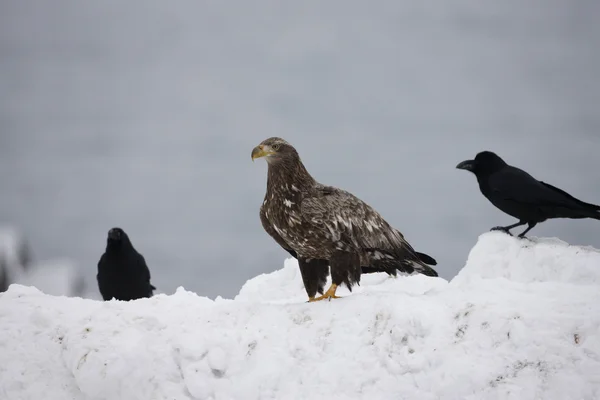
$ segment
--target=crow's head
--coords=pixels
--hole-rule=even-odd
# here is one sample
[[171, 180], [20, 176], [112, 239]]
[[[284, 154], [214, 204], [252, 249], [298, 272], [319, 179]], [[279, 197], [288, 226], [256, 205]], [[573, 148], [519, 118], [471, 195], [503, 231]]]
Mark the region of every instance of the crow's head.
[[496, 154], [490, 151], [484, 151], [477, 154], [474, 160], [466, 160], [460, 163], [456, 167], [457, 169], [461, 169], [469, 171], [473, 173], [477, 176], [485, 176], [496, 172], [504, 168], [507, 164]]
[[121, 228], [115, 227], [108, 231], [107, 243], [107, 247], [116, 248], [126, 245], [130, 244], [129, 238], [125, 232]]

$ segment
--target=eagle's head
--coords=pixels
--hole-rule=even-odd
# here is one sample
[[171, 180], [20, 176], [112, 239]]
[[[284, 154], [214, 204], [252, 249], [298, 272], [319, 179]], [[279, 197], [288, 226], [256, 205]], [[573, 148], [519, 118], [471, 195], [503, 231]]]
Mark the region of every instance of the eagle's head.
[[252, 160], [263, 157], [265, 157], [266, 161], [271, 165], [277, 164], [282, 161], [295, 161], [299, 159], [298, 154], [294, 147], [282, 138], [276, 137], [272, 137], [267, 139], [266, 139], [253, 149], [251, 154]]

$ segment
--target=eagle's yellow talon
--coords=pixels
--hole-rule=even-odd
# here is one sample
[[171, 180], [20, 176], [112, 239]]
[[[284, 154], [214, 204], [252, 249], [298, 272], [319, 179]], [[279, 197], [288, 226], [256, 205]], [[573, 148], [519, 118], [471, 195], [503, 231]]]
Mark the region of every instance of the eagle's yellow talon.
[[336, 296], [335, 293], [337, 289], [337, 285], [333, 283], [330, 287], [323, 295], [316, 298], [309, 298], [309, 302], [321, 301], [322, 300], [327, 299], [331, 300], [333, 298], [341, 298], [340, 296]]

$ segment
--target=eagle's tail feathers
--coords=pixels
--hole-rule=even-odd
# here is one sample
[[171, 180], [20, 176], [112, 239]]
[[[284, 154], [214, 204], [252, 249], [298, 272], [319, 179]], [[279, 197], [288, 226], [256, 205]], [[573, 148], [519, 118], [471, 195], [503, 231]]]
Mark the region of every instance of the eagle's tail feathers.
[[[425, 275], [434, 277], [438, 276], [437, 272], [426, 264], [419, 256], [415, 257], [414, 255], [407, 253], [403, 258], [390, 252], [384, 250], [372, 248], [368, 248], [364, 249], [370, 261], [369, 265], [361, 267], [362, 273], [385, 272], [392, 276], [396, 276], [398, 271], [403, 273], [410, 274], [417, 272]], [[427, 256], [432, 260], [434, 260], [431, 257]]]
[[438, 273], [432, 268], [431, 267], [420, 262], [414, 262], [413, 265], [415, 270], [420, 273], [427, 276], [433, 277], [437, 277]]
[[415, 252], [418, 257], [423, 263], [434, 266], [437, 265], [437, 261], [432, 257], [424, 253], [416, 252]]

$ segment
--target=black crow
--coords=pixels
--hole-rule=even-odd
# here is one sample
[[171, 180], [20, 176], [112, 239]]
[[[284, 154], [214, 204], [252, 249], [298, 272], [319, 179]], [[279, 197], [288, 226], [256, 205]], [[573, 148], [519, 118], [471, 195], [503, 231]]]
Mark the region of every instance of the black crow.
[[135, 250], [127, 234], [120, 228], [111, 228], [108, 233], [107, 244], [105, 253], [101, 256], [98, 266], [97, 280], [100, 292], [104, 300], [116, 299], [125, 301], [152, 297], [153, 293], [156, 289], [150, 282], [150, 272], [142, 255]]
[[509, 165], [493, 152], [484, 151], [477, 154], [474, 160], [467, 160], [458, 164], [456, 168], [473, 172], [477, 178], [481, 192], [492, 204], [502, 211], [518, 219], [518, 223], [503, 227], [495, 227], [491, 230], [498, 230], [511, 234], [509, 229], [527, 224], [528, 228], [519, 235], [520, 239], [538, 224], [552, 218], [567, 218], [576, 219], [589, 218], [600, 219], [600, 206], [581, 201], [562, 190], [544, 182], [539, 181], [521, 169]]

